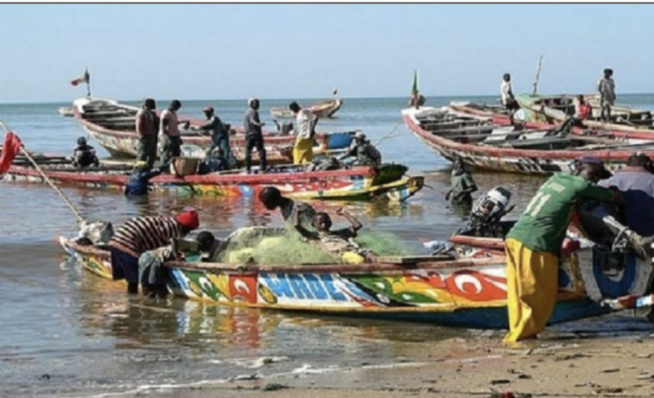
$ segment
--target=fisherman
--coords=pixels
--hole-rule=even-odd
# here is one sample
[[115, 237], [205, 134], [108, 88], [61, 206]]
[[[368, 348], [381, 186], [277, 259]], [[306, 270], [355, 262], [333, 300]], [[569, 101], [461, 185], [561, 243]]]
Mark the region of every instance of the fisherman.
[[599, 158], [586, 157], [579, 160], [573, 174], [556, 173], [542, 185], [514, 226], [506, 236], [505, 247], [507, 266], [507, 303], [510, 329], [504, 340], [506, 342], [515, 342], [522, 339], [534, 337], [543, 330], [553, 310], [557, 300], [559, 255], [573, 209], [578, 199], [594, 199], [602, 201], [620, 202], [620, 193], [594, 184], [610, 175]]
[[478, 190], [475, 182], [471, 174], [464, 163], [462, 157], [457, 157], [454, 162], [451, 177], [451, 187], [445, 195], [445, 199], [449, 201], [452, 207], [464, 210], [466, 214], [469, 211], [472, 204], [472, 193]]
[[195, 210], [187, 210], [174, 217], [170, 216], [143, 216], [132, 218], [116, 230], [114, 235], [109, 242], [111, 253], [111, 261], [113, 280], [127, 279], [127, 291], [130, 295], [138, 293], [139, 273], [138, 258], [145, 252], [169, 244], [171, 239], [180, 238], [199, 227], [199, 216]]
[[256, 148], [260, 158], [260, 172], [265, 173], [267, 167], [266, 158], [266, 151], [264, 145], [264, 140], [262, 131], [262, 127], [266, 124], [260, 121], [259, 112], [260, 104], [259, 100], [255, 98], [248, 99], [248, 106], [249, 108], [245, 116], [244, 123], [244, 129], [246, 136], [246, 143], [245, 164], [248, 175], [251, 173], [251, 159], [252, 149]]
[[[143, 295], [152, 298], [156, 296], [163, 298], [167, 296], [168, 292], [167, 285], [169, 281], [169, 274], [163, 266], [165, 262], [179, 259], [183, 259], [184, 255], [179, 249], [173, 239], [173, 243], [146, 252], [140, 255], [138, 262], [139, 281], [141, 284]], [[202, 231], [196, 236], [197, 248], [196, 252], [203, 253], [209, 253], [213, 248], [216, 240], [214, 235], [208, 231]]]
[[300, 164], [311, 163], [313, 158], [313, 148], [315, 132], [315, 127], [317, 123], [318, 119], [312, 112], [307, 109], [302, 109], [296, 101], [290, 103], [289, 108], [296, 117], [296, 138], [293, 149], [293, 164]]
[[227, 161], [224, 155], [224, 153], [221, 147], [217, 146], [211, 151], [200, 164], [198, 168], [198, 175], [204, 175], [215, 172], [227, 170]]
[[[181, 156], [181, 144], [182, 144], [179, 127], [180, 123], [178, 119], [177, 111], [183, 106], [180, 101], [175, 99], [171, 101], [168, 109], [164, 110], [161, 115], [161, 119], [159, 129], [159, 137], [161, 148], [161, 167], [162, 171], [167, 172], [173, 157]], [[186, 129], [191, 125], [187, 120], [184, 123]]]
[[501, 101], [502, 104], [508, 111], [509, 120], [511, 125], [515, 125], [514, 119], [514, 115], [516, 111], [520, 108], [518, 103], [513, 93], [512, 89], [511, 80], [511, 76], [508, 72], [503, 75], [503, 80], [500, 87]]
[[211, 133], [211, 138], [212, 142], [210, 147], [207, 151], [208, 156], [217, 147], [221, 148], [223, 155], [228, 161], [225, 165], [226, 169], [237, 167], [237, 162], [232, 153], [229, 141], [229, 131], [231, 126], [228, 124], [224, 124], [221, 120], [215, 113], [213, 106], [207, 106], [202, 109], [208, 122], [203, 125], [196, 127], [192, 127], [192, 129]]
[[279, 208], [282, 216], [285, 223], [293, 222], [296, 213], [299, 216], [303, 226], [307, 227], [311, 226], [314, 215], [317, 213], [311, 205], [301, 202], [296, 202], [282, 195], [279, 189], [275, 187], [265, 187], [259, 194], [259, 200], [266, 208], [271, 211]]
[[353, 240], [357, 235], [357, 231], [362, 228], [362, 224], [353, 216], [341, 208], [337, 210], [337, 214], [345, 218], [350, 222], [350, 226], [346, 228], [333, 231], [331, 230], [332, 222], [329, 214], [322, 212], [316, 213], [313, 218], [312, 224], [317, 232], [312, 232], [303, 227], [300, 218], [297, 214], [295, 215], [294, 224], [297, 231], [306, 239], [310, 241], [317, 241], [325, 251], [340, 258], [344, 262], [350, 264], [360, 264], [366, 262], [375, 262], [377, 257], [372, 251], [362, 248]]
[[579, 121], [587, 120], [591, 117], [592, 113], [592, 107], [584, 99], [583, 95], [578, 95], [575, 114], [575, 118]]
[[337, 160], [343, 160], [349, 157], [355, 157], [355, 161], [354, 164], [364, 166], [380, 166], [382, 161], [380, 152], [366, 138], [366, 136], [363, 132], [359, 131], [355, 133], [354, 140], [354, 145], [350, 148], [348, 152], [340, 156]]
[[93, 165], [97, 167], [99, 166], [99, 161], [96, 155], [95, 150], [92, 146], [88, 145], [85, 137], [79, 137], [77, 140], [77, 145], [74, 149], [73, 154], [73, 160], [72, 162], [74, 166], [80, 168], [84, 168]]
[[148, 194], [148, 188], [150, 179], [161, 174], [161, 169], [150, 169], [145, 161], [137, 161], [134, 165], [133, 170], [128, 179], [124, 189], [124, 194], [127, 196], [142, 196]]
[[136, 116], [136, 121], [135, 130], [139, 137], [139, 144], [137, 160], [147, 162], [148, 167], [152, 168], [156, 159], [157, 153], [157, 131], [159, 122], [157, 116], [154, 111], [156, 107], [155, 99], [150, 98], [145, 99], [142, 107], [138, 112]]
[[601, 120], [605, 122], [610, 121], [611, 112], [611, 108], [614, 104], [616, 99], [615, 88], [615, 84], [613, 78], [613, 70], [607, 67], [603, 72], [604, 76], [598, 81], [597, 88], [600, 97], [601, 115]]

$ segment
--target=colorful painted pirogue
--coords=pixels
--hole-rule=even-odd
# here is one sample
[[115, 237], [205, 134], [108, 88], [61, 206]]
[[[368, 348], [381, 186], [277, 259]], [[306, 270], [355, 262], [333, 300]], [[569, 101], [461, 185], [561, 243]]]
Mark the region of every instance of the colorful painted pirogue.
[[[622, 168], [629, 156], [638, 150], [654, 157], [654, 140], [623, 138], [618, 139], [594, 135], [571, 134], [560, 126], [550, 126], [544, 129], [519, 128], [494, 121], [500, 117], [488, 117], [466, 114], [446, 108], [421, 107], [420, 109], [410, 108], [402, 111], [402, 117], [405, 124], [421, 141], [447, 159], [451, 160], [460, 156], [466, 164], [483, 169], [522, 173], [544, 174], [568, 170], [570, 162], [583, 156], [595, 156], [603, 160], [610, 169]], [[484, 109], [479, 112], [492, 112]]]
[[[352, 265], [333, 264], [277, 265], [238, 265], [234, 264], [178, 261], [166, 263], [171, 281], [169, 286], [174, 294], [192, 299], [228, 305], [392, 319], [430, 322], [443, 325], [483, 328], [503, 328], [507, 327], [506, 310], [506, 264], [503, 256], [449, 260], [426, 257], [395, 257], [381, 258], [379, 263]], [[581, 255], [568, 257], [560, 265], [558, 302], [551, 323], [563, 322], [601, 314], [607, 311], [636, 305], [636, 300], [623, 295], [641, 293], [645, 273], [652, 272], [651, 264], [631, 263], [638, 272], [628, 272], [617, 279], [597, 272], [595, 261]], [[61, 237], [61, 245], [86, 269], [105, 278], [111, 278], [111, 265], [108, 251], [92, 246], [83, 246]], [[599, 295], [622, 299], [605, 301], [603, 305], [589, 298], [589, 286]]]
[[[343, 103], [342, 99], [337, 97], [332, 99], [321, 101], [305, 108], [310, 111], [319, 118], [328, 118], [333, 116], [341, 107]], [[294, 118], [295, 116], [289, 108], [274, 107], [269, 109], [272, 117], [279, 118]]]
[[[592, 114], [590, 118], [582, 122], [585, 127], [589, 129], [602, 131], [611, 133], [617, 136], [626, 136], [631, 138], [654, 139], [654, 119], [651, 111], [635, 109], [624, 105], [616, 105], [611, 108], [611, 121], [605, 122], [600, 120], [601, 112], [598, 95], [584, 95], [585, 101], [592, 106]], [[559, 123], [575, 115], [576, 99], [578, 95], [573, 96], [567, 95], [549, 95], [545, 96], [537, 95], [522, 94], [515, 97], [521, 108], [521, 116], [525, 121], [545, 123]]]
[[[213, 196], [254, 197], [266, 186], [276, 186], [286, 195], [294, 198], [311, 199], [367, 200], [376, 197], [387, 197], [393, 200], [405, 200], [423, 188], [424, 177], [405, 177], [407, 169], [404, 165], [385, 164], [378, 167], [372, 166], [360, 166], [328, 171], [306, 171], [306, 166], [272, 166], [266, 174], [246, 174], [241, 171], [212, 173], [205, 175], [190, 175], [179, 177], [172, 175], [161, 175], [149, 180], [153, 190], [172, 194]], [[100, 189], [123, 190], [132, 167], [126, 165], [103, 166], [79, 170], [74, 168], [66, 158], [45, 158], [35, 157], [43, 171], [53, 183]], [[4, 181], [43, 182], [43, 177], [29, 162], [16, 160], [4, 177]]]
[[[75, 118], [96, 141], [114, 156], [121, 157], [136, 157], [138, 149], [138, 137], [135, 131], [135, 117], [139, 108], [111, 100], [96, 98], [81, 98], [73, 102], [73, 110]], [[296, 136], [265, 132], [265, 143], [268, 164], [285, 163], [292, 159], [291, 149]], [[316, 134], [315, 155], [332, 154], [336, 151], [344, 151], [352, 142], [354, 132]], [[211, 142], [210, 136], [184, 130], [181, 134], [184, 152], [187, 156], [198, 157], [203, 157]], [[230, 144], [235, 157], [240, 161], [244, 160], [245, 150], [245, 140], [242, 127], [233, 127], [235, 134], [230, 137]], [[202, 121], [187, 118], [180, 116], [180, 121], [188, 121], [193, 125], [202, 125]], [[258, 158], [258, 152], [254, 151], [253, 157]]]

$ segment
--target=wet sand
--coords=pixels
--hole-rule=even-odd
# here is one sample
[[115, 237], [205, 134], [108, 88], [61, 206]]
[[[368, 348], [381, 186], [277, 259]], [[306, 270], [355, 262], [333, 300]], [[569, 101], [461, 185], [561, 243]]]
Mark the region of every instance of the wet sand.
[[[319, 373], [303, 372], [265, 376], [254, 380], [229, 381], [224, 383], [172, 390], [158, 390], [155, 395], [169, 398], [186, 397], [192, 398], [265, 396], [270, 398], [295, 397], [338, 398], [355, 396], [359, 398], [414, 397], [499, 397], [510, 392], [516, 397], [654, 397], [654, 333], [633, 337], [593, 338], [559, 335], [548, 338], [545, 332], [546, 337], [509, 347], [499, 342], [498, 335], [469, 339], [453, 338], [423, 347], [410, 357], [397, 358], [394, 362], [372, 365], [362, 363], [359, 368], [340, 369]], [[260, 374], [264, 374], [265, 368], [260, 369]]]

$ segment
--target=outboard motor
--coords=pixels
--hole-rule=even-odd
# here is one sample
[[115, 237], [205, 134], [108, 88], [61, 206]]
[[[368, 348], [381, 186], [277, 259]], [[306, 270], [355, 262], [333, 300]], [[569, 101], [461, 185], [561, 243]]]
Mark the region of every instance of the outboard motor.
[[512, 210], [514, 206], [509, 206], [512, 193], [502, 186], [497, 186], [492, 189], [477, 199], [473, 205], [467, 224], [457, 232], [480, 237], [503, 237], [504, 231], [500, 222], [501, 218]]

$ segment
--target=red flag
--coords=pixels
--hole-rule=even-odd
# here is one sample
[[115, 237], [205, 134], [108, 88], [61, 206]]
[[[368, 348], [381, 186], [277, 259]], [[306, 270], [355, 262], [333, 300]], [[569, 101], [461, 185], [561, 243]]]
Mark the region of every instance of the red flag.
[[76, 86], [80, 84], [81, 83], [89, 83], [90, 81], [90, 76], [88, 72], [89, 71], [85, 71], [84, 75], [75, 79], [70, 82], [72, 84], [70, 85]]
[[11, 164], [19, 151], [22, 145], [22, 143], [18, 136], [11, 132], [7, 132], [1, 154], [0, 155], [0, 174], [4, 174], [10, 168]]

